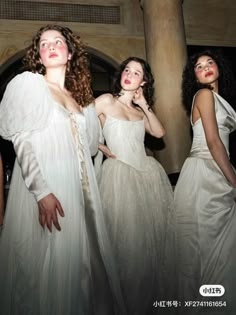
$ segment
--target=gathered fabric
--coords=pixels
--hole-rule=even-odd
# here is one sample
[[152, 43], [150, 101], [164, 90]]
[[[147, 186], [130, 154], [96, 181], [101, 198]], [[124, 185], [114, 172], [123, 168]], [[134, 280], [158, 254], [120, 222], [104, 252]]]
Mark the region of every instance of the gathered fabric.
[[[236, 312], [236, 306], [234, 293], [236, 289], [236, 278], [235, 274], [236, 264], [236, 236], [235, 232], [236, 224], [236, 189], [232, 187], [213, 158], [208, 148], [204, 131], [201, 119], [192, 124], [193, 130], [193, 142], [189, 158], [185, 162], [182, 168], [174, 193], [177, 221], [177, 245], [179, 276], [179, 283], [178, 287], [179, 297], [181, 301], [206, 301], [224, 302], [228, 306], [219, 307], [212, 305], [212, 307], [186, 308], [182, 310], [182, 313], [191, 315], [200, 312], [200, 314], [212, 314], [234, 315]], [[230, 105], [221, 97], [217, 93], [213, 92], [215, 103], [216, 116], [220, 137], [225, 147], [227, 152], [229, 152], [229, 134], [236, 129], [236, 114]], [[225, 289], [225, 294], [220, 297], [203, 297], [199, 292], [199, 288], [203, 285], [212, 285], [223, 285]]]
[[[0, 240], [0, 304], [3, 315], [59, 315], [126, 314], [109, 239], [106, 231], [98, 188], [91, 157], [98, 150], [99, 125], [94, 105], [90, 104], [81, 112], [72, 113], [53, 100], [43, 76], [25, 71], [23, 74], [16, 76], [8, 86], [0, 107], [0, 135], [13, 142], [17, 157], [15, 163], [8, 198], [3, 231]], [[52, 234], [46, 228], [42, 229], [38, 219], [38, 201], [52, 192], [59, 201], [65, 213], [65, 218], [58, 215], [61, 228], [60, 232], [53, 227]]]

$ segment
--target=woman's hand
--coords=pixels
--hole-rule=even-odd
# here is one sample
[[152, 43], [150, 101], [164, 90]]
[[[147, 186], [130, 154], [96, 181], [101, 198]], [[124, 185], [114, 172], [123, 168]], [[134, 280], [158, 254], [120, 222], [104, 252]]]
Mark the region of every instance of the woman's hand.
[[99, 146], [99, 150], [108, 158], [116, 158], [116, 157], [115, 155], [111, 153], [110, 149], [105, 145], [100, 143]]
[[149, 133], [151, 135], [157, 138], [162, 138], [165, 134], [165, 130], [163, 126], [148, 104], [147, 103], [145, 98], [143, 94], [143, 90], [140, 86], [136, 91], [133, 97], [133, 102], [140, 107], [143, 111], [145, 115], [144, 114], [144, 119], [145, 131]]
[[143, 90], [142, 87], [139, 87], [136, 91], [133, 97], [133, 101], [135, 104], [139, 106], [144, 110], [147, 109], [145, 110], [149, 109], [149, 105], [147, 103], [145, 98], [143, 94]]
[[53, 194], [50, 194], [38, 201], [39, 213], [39, 221], [42, 227], [45, 228], [45, 224], [51, 233], [52, 231], [52, 224], [55, 226], [58, 231], [62, 230], [59, 224], [57, 211], [59, 213], [61, 217], [64, 217], [64, 212], [59, 201], [57, 199]]

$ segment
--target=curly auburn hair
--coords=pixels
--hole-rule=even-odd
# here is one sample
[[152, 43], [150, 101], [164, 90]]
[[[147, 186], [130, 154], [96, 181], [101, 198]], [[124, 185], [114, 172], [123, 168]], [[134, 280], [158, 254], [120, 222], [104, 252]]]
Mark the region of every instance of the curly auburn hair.
[[49, 30], [54, 30], [60, 32], [65, 39], [68, 47], [68, 50], [71, 55], [71, 59], [67, 63], [65, 78], [65, 87], [71, 94], [78, 104], [84, 107], [86, 106], [94, 100], [92, 91], [91, 86], [91, 75], [89, 69], [89, 64], [88, 55], [82, 42], [79, 36], [74, 34], [69, 28], [62, 26], [54, 24], [49, 24], [39, 29], [35, 36], [33, 37], [32, 42], [27, 51], [24, 60], [23, 59], [24, 64], [30, 71], [44, 75], [46, 72], [45, 66], [41, 63], [40, 58], [39, 47], [40, 39], [43, 33]]
[[236, 92], [236, 83], [233, 71], [231, 66], [229, 62], [222, 54], [220, 50], [215, 50], [205, 49], [204, 51], [198, 52], [191, 56], [189, 58], [183, 71], [182, 82], [182, 99], [184, 107], [188, 115], [190, 115], [192, 106], [193, 97], [199, 89], [206, 88], [213, 90], [210, 85], [197, 82], [194, 69], [197, 62], [200, 57], [204, 56], [208, 56], [213, 59], [216, 63], [218, 67], [219, 74], [218, 83], [218, 94], [228, 101], [233, 108], [235, 108]]
[[140, 64], [142, 67], [144, 75], [143, 79], [146, 83], [142, 86], [143, 92], [143, 94], [150, 108], [151, 107], [152, 107], [154, 103], [154, 98], [153, 100], [154, 92], [154, 86], [153, 88], [154, 83], [154, 79], [151, 70], [150, 65], [144, 60], [138, 57], [130, 57], [121, 63], [121, 64], [115, 76], [114, 84], [113, 85], [112, 92], [113, 96], [119, 96], [122, 88], [120, 83], [121, 79], [122, 72], [123, 72], [129, 62], [134, 61]]

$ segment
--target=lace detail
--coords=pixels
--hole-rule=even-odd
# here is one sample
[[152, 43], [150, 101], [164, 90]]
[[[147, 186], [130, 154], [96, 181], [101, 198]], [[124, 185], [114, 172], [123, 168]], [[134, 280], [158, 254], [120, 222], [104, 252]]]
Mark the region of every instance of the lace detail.
[[89, 182], [86, 168], [85, 163], [85, 157], [84, 150], [85, 152], [84, 142], [83, 131], [82, 131], [79, 123], [78, 122], [78, 118], [75, 116], [79, 115], [73, 111], [71, 114], [70, 112], [70, 118], [72, 126], [72, 129], [76, 145], [77, 153], [80, 166], [79, 170], [80, 174], [81, 183], [82, 183], [83, 190], [89, 192]]

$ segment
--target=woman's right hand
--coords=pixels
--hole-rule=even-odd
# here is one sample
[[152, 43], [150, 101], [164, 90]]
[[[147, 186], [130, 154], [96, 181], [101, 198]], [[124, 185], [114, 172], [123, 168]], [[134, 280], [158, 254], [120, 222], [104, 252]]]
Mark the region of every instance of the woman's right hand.
[[64, 218], [64, 212], [59, 201], [57, 199], [53, 194], [50, 194], [38, 201], [39, 213], [39, 221], [42, 227], [45, 228], [45, 224], [51, 233], [52, 231], [52, 224], [53, 224], [59, 232], [61, 229], [58, 219], [58, 212], [62, 218], [63, 216]]

